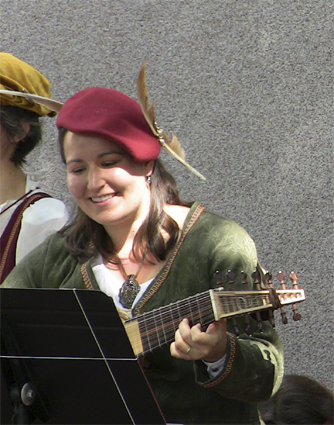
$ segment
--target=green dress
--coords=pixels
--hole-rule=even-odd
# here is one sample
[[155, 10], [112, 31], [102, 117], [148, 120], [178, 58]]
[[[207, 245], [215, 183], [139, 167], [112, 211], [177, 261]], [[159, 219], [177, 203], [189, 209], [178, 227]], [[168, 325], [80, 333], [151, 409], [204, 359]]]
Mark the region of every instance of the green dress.
[[[237, 318], [240, 333], [236, 338], [232, 319], [228, 325], [228, 350], [224, 368], [218, 376], [212, 378], [208, 375], [206, 365], [201, 361], [189, 361], [172, 358], [167, 344], [144, 356], [142, 362], [146, 375], [167, 422], [182, 424], [260, 424], [257, 403], [269, 398], [279, 387], [283, 374], [283, 350], [277, 334], [268, 321], [264, 321], [262, 333], [258, 327], [256, 321], [249, 317], [253, 332], [251, 336], [246, 333], [244, 317]], [[225, 274], [230, 270], [234, 271], [236, 290], [244, 290], [239, 273], [244, 272], [249, 276], [249, 290], [253, 285], [251, 275], [258, 263], [256, 249], [253, 241], [244, 229], [231, 220], [205, 210], [201, 204], [194, 203], [185, 222], [182, 237], [166, 264], [147, 289], [132, 311], [134, 316], [218, 286], [214, 275], [217, 270], [223, 276], [221, 284], [226, 290], [230, 289]], [[41, 288], [73, 288], [100, 289], [89, 261], [83, 264], [65, 250], [63, 236], [55, 234], [26, 257], [8, 276], [2, 287]]]

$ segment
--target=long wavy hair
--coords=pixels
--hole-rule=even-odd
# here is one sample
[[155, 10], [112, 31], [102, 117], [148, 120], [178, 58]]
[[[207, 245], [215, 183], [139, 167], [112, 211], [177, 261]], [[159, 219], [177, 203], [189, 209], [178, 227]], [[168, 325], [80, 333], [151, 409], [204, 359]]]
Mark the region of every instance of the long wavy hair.
[[[180, 230], [178, 225], [175, 220], [164, 211], [165, 204], [187, 206], [191, 205], [181, 199], [174, 177], [166, 170], [161, 161], [156, 159], [151, 177], [150, 190], [151, 197], [149, 213], [139, 229], [134, 239], [132, 251], [134, 257], [138, 262], [142, 257], [144, 252], [147, 251], [154, 262], [159, 262], [165, 260], [168, 253], [175, 245], [180, 235]], [[65, 238], [66, 247], [69, 252], [78, 257], [79, 261], [85, 261], [98, 252], [105, 258], [112, 261], [115, 256], [116, 252], [113, 242], [103, 226], [90, 218], [77, 206], [77, 212], [71, 223], [61, 231]], [[64, 137], [67, 131], [63, 127], [59, 132], [58, 140], [62, 159], [66, 163], [63, 145]], [[170, 236], [166, 242], [161, 233], [162, 229]]]

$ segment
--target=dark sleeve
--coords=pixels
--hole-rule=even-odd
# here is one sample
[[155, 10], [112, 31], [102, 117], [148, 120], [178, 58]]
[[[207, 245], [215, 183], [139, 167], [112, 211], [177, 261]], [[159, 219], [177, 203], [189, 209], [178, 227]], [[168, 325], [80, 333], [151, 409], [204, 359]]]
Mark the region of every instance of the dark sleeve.
[[[56, 288], [68, 286], [72, 286], [73, 277], [78, 275], [77, 271], [80, 266], [75, 258], [67, 252], [64, 244], [64, 240], [59, 234], [54, 234], [32, 251], [18, 263], [7, 277], [0, 288]], [[82, 279], [76, 279], [75, 287], [80, 287], [82, 284]]]
[[[213, 379], [208, 376], [206, 365], [200, 361], [194, 362], [196, 381], [201, 385], [216, 391], [227, 397], [245, 401], [256, 402], [267, 399], [279, 387], [283, 373], [283, 350], [279, 339], [272, 325], [267, 321], [263, 321], [263, 332], [260, 331], [255, 319], [249, 316], [252, 331], [252, 335], [247, 335], [244, 317], [240, 316], [236, 319], [239, 330], [239, 336], [236, 336], [235, 328], [232, 319], [228, 319], [228, 350], [224, 369], [220, 375]], [[220, 270], [222, 277], [222, 286], [227, 290], [231, 290], [226, 276], [227, 270], [233, 270], [235, 274], [235, 285], [237, 290], [244, 290], [240, 276], [242, 270], [248, 274], [248, 289], [253, 289], [251, 275], [258, 263], [255, 244], [246, 231], [233, 221], [225, 220], [219, 226], [214, 219], [214, 226], [210, 231], [211, 235], [210, 272], [211, 277], [215, 270]], [[217, 284], [213, 278], [210, 286], [213, 287]]]

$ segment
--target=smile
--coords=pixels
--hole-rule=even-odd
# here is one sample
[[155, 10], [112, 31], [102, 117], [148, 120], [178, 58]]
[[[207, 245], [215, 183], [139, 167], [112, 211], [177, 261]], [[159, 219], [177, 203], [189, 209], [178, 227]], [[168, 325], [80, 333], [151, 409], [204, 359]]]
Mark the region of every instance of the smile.
[[91, 200], [95, 203], [97, 203], [105, 201], [113, 197], [114, 196], [116, 195], [113, 194], [109, 194], [111, 195], [107, 195], [99, 197], [92, 197]]

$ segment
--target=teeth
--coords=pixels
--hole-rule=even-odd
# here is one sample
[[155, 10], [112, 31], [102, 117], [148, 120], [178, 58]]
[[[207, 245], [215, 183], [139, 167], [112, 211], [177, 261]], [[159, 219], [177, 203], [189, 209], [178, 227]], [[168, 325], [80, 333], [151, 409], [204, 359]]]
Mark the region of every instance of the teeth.
[[93, 202], [102, 202], [113, 197], [113, 195], [106, 195], [104, 196], [91, 198]]

